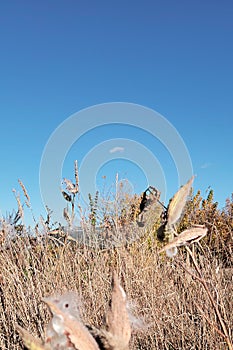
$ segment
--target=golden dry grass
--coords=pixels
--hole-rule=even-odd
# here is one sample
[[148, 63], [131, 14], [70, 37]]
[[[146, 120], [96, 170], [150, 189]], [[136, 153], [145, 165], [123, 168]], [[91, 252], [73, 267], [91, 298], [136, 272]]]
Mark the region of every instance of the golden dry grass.
[[[104, 315], [108, 314], [108, 303], [111, 298], [111, 281], [112, 271], [116, 271], [131, 307], [132, 334], [130, 342], [130, 349], [145, 349], [176, 350], [205, 349], [232, 350], [233, 297], [233, 200], [228, 200], [223, 210], [217, 210], [217, 203], [213, 203], [213, 194], [211, 190], [206, 201], [202, 199], [199, 192], [187, 203], [186, 211], [182, 220], [177, 228], [178, 233], [195, 224], [204, 224], [208, 229], [208, 234], [202, 240], [191, 247], [192, 251], [187, 247], [179, 248], [178, 253], [172, 260], [159, 253], [163, 245], [157, 241], [157, 230], [160, 224], [158, 218], [161, 212], [154, 199], [150, 202], [154, 209], [148, 208], [137, 216], [139, 233], [140, 238], [130, 243], [125, 239], [114, 248], [107, 244], [108, 249], [101, 249], [98, 245], [90, 247], [81, 242], [71, 241], [63, 237], [61, 244], [46, 234], [39, 237], [37, 228], [34, 237], [26, 231], [24, 225], [17, 225], [18, 217], [11, 224], [1, 218], [0, 247], [0, 350], [15, 350], [24, 349], [17, 325], [27, 330], [33, 336], [44, 340], [44, 332], [51, 316], [42, 299], [55, 293], [61, 294], [67, 291], [75, 291], [80, 295], [81, 305], [81, 316], [85, 324], [99, 328], [106, 326]], [[131, 214], [124, 208], [133, 208], [132, 203], [124, 202], [119, 218], [119, 225], [124, 235], [124, 226], [127, 237], [135, 237], [138, 233], [130, 222]], [[89, 226], [93, 227], [96, 222], [97, 214], [97, 198], [92, 204]], [[71, 219], [74, 215], [74, 202], [71, 202]], [[49, 229], [49, 219], [43, 229]], [[116, 233], [110, 231], [110, 239]], [[107, 219], [111, 222], [112, 217], [108, 215]], [[76, 174], [76, 186], [78, 183], [78, 175]], [[20, 229], [19, 235], [14, 229]], [[20, 184], [24, 192], [27, 190]], [[115, 221], [118, 214], [113, 216]]]
[[[44, 329], [49, 319], [49, 314], [41, 299], [56, 292], [63, 292], [67, 290], [75, 290], [80, 294], [83, 307], [83, 316], [86, 324], [97, 326], [101, 326], [111, 292], [111, 279], [112, 269], [116, 270], [122, 281], [122, 285], [134, 307], [133, 313], [138, 317], [143, 319], [146, 326], [138, 331], [133, 331], [131, 342], [131, 349], [228, 349], [226, 340], [216, 329], [222, 330], [210, 301], [201, 283], [185, 271], [184, 267], [195, 275], [196, 271], [187, 257], [186, 251], [181, 249], [175, 259], [171, 260], [164, 255], [158, 256], [157, 240], [151, 236], [143, 238], [127, 247], [122, 247], [109, 250], [90, 249], [73, 242], [67, 242], [60, 246], [55, 246], [50, 240], [38, 242], [31, 238], [26, 237], [17, 239], [0, 252], [0, 263], [1, 267], [0, 308], [1, 317], [0, 324], [0, 346], [1, 350], [10, 349], [24, 349], [16, 328], [16, 323], [28, 330], [32, 334], [40, 338], [44, 338]], [[220, 311], [230, 337], [232, 337], [233, 309], [232, 267], [226, 267], [218, 257], [213, 255], [204, 241], [201, 248], [196, 248], [195, 254], [202, 276], [205, 280]]]

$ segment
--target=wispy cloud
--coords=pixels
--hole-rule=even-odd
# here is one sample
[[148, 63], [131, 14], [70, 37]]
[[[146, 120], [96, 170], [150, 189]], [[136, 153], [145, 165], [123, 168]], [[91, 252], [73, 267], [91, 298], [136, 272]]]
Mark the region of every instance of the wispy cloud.
[[109, 150], [110, 153], [123, 152], [125, 148], [123, 147], [118, 146], [116, 147], [115, 147]]
[[208, 162], [205, 163], [201, 165], [201, 169], [205, 169], [211, 167], [212, 165], [212, 163]]

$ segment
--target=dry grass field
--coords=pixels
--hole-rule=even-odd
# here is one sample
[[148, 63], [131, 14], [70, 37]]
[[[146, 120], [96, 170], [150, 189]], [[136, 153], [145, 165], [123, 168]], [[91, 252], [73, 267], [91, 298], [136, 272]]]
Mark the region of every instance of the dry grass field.
[[42, 298], [58, 292], [62, 294], [66, 291], [76, 291], [80, 297], [80, 311], [84, 323], [91, 326], [102, 327], [111, 295], [111, 281], [112, 271], [116, 272], [126, 293], [132, 322], [132, 334], [130, 342], [130, 349], [190, 350], [195, 349], [221, 350], [232, 349], [233, 333], [233, 247], [232, 243], [233, 229], [233, 202], [228, 199], [225, 210], [218, 210], [211, 195], [204, 201], [198, 192], [187, 204], [186, 211], [178, 227], [178, 232], [193, 223], [205, 224], [208, 229], [207, 236], [187, 249], [185, 247], [179, 248], [178, 254], [170, 260], [164, 253], [157, 254], [163, 243], [158, 243], [155, 229], [150, 231], [132, 243], [106, 249], [101, 249], [97, 246], [90, 247], [82, 243], [64, 238], [60, 244], [48, 235], [34, 236], [24, 231], [15, 235], [14, 239], [7, 239], [8, 234], [12, 235], [13, 225], [4, 226], [7, 220], [1, 219], [0, 284], [0, 349], [20, 350], [25, 348], [16, 327], [19, 325], [38, 338], [44, 339], [44, 330], [50, 319], [50, 314], [46, 305], [42, 302]]

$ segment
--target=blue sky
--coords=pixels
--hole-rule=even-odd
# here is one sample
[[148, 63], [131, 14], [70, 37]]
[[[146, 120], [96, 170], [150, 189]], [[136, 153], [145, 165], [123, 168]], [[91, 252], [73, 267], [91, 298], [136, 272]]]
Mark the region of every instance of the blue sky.
[[[222, 206], [233, 190], [232, 134], [233, 126], [233, 6], [231, 0], [215, 1], [120, 1], [116, 2], [106, 1], [14, 1], [9, 0], [0, 4], [0, 114], [1, 118], [0, 157], [1, 166], [0, 179], [0, 213], [4, 215], [17, 207], [11, 188], [20, 189], [16, 179], [20, 178], [28, 189], [35, 215], [45, 214], [40, 194], [39, 177], [41, 159], [45, 146], [55, 129], [72, 115], [85, 108], [103, 103], [116, 102], [134, 103], [155, 110], [171, 123], [183, 139], [191, 158], [194, 172], [197, 176], [194, 188], [202, 190], [203, 196], [209, 185], [215, 192], [215, 199]], [[73, 161], [77, 158], [80, 164], [89, 151], [105, 140], [121, 138], [133, 140], [143, 145], [158, 159], [165, 175], [167, 187], [167, 201], [180, 185], [172, 158], [167, 149], [158, 140], [136, 127], [110, 124], [86, 132], [69, 150], [62, 169], [62, 176], [73, 177]], [[130, 161], [116, 159], [105, 164], [98, 170], [96, 183], [100, 185], [102, 176], [106, 174], [109, 184], [113, 182], [116, 171], [123, 177], [128, 177], [135, 191], [141, 192], [147, 182], [142, 170]], [[124, 151], [119, 149], [113, 155], [123, 156]], [[119, 140], [118, 147], [124, 148]]]

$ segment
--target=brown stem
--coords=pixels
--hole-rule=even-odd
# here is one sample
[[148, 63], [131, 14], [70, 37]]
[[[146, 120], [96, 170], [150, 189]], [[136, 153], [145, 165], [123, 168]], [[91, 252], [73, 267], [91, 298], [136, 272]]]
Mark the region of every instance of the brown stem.
[[233, 346], [231, 341], [227, 330], [224, 322], [221, 315], [219, 310], [213, 298], [206, 282], [202, 277], [202, 275], [196, 260], [191, 250], [186, 246], [186, 249], [192, 259], [196, 270], [199, 275], [199, 278], [196, 277], [198, 276], [195, 276], [203, 286], [215, 311], [216, 314], [222, 328], [223, 334], [224, 332], [225, 337], [229, 350], [233, 350]]

